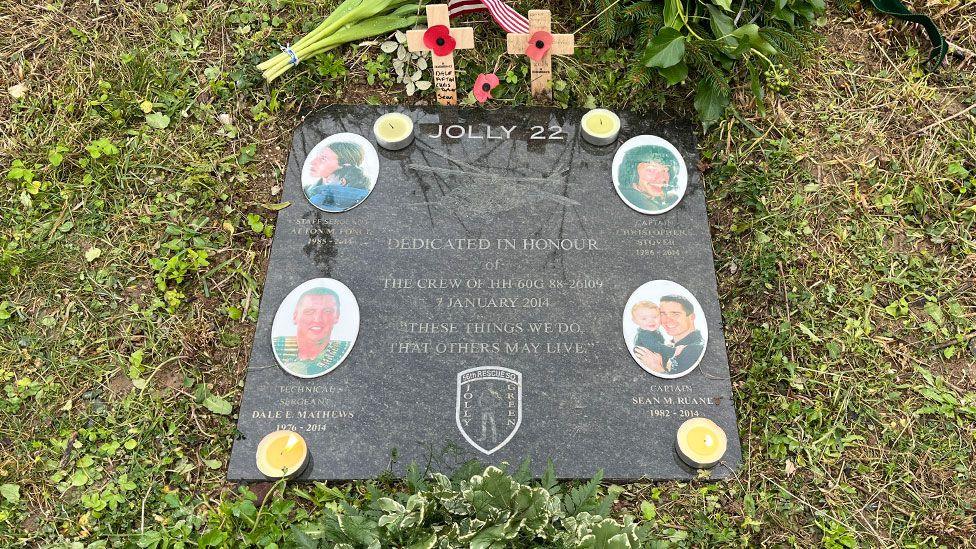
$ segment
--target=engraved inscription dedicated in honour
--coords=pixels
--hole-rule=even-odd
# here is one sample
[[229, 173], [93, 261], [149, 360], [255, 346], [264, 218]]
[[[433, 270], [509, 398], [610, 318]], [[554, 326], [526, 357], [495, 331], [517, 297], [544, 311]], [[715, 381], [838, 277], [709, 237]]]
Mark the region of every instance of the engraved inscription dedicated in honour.
[[521, 425], [522, 415], [522, 373], [508, 368], [484, 366], [464, 370], [457, 375], [457, 394], [456, 417], [457, 426], [466, 441], [484, 454], [489, 455], [505, 446], [514, 436]]

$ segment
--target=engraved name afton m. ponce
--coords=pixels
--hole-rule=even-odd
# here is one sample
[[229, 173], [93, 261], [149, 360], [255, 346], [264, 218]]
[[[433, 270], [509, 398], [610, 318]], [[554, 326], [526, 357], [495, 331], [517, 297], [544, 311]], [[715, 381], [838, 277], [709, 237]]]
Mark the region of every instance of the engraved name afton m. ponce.
[[521, 424], [522, 414], [521, 400], [522, 376], [520, 372], [505, 367], [477, 367], [461, 371], [457, 377], [456, 423], [465, 440], [484, 454], [489, 455], [502, 448], [513, 438]]

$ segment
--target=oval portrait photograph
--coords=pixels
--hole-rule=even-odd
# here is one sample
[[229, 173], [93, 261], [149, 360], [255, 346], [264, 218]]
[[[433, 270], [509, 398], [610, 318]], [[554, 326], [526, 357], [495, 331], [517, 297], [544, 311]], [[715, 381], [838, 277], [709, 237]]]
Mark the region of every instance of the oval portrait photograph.
[[312, 378], [324, 375], [338, 367], [350, 352], [358, 336], [360, 317], [358, 302], [350, 289], [341, 282], [330, 278], [316, 278], [303, 283], [290, 292], [279, 306], [272, 325], [272, 346], [275, 357], [281, 367], [288, 373], [301, 378]]
[[335, 213], [347, 211], [361, 204], [373, 190], [378, 176], [379, 164], [377, 153], [370, 142], [360, 135], [349, 133], [340, 133], [332, 135], [315, 145], [306, 158], [302, 172], [302, 188], [310, 203], [324, 211]]
[[681, 154], [671, 143], [660, 137], [648, 135], [641, 135], [629, 139], [616, 151], [612, 166], [612, 177], [615, 189], [620, 198], [631, 208], [644, 214], [659, 214], [669, 211], [678, 204], [686, 191], [688, 178], [687, 169]]
[[630, 295], [623, 314], [623, 335], [628, 349], [635, 361], [647, 372], [662, 378], [677, 378], [688, 374], [698, 366], [704, 354], [708, 336], [707, 324], [703, 310], [694, 295], [681, 285], [669, 280], [655, 280], [643, 284]]

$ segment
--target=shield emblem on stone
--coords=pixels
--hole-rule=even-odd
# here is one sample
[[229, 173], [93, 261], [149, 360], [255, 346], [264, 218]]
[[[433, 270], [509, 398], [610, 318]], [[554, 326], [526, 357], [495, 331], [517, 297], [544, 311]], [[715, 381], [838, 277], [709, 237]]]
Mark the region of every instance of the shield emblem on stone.
[[521, 423], [522, 417], [522, 373], [511, 369], [502, 367], [483, 366], [464, 370], [457, 375], [457, 395], [456, 418], [457, 425], [465, 440], [482, 453], [489, 455], [505, 446], [515, 435]]

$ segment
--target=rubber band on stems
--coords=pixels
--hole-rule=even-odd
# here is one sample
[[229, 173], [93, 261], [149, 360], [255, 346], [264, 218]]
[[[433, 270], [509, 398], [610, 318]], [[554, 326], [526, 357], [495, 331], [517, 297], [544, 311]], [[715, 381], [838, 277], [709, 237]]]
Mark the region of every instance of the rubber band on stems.
[[289, 45], [281, 46], [281, 50], [285, 53], [290, 57], [290, 62], [292, 65], [296, 65], [299, 63], [299, 59], [295, 53], [291, 48], [289, 43]]

